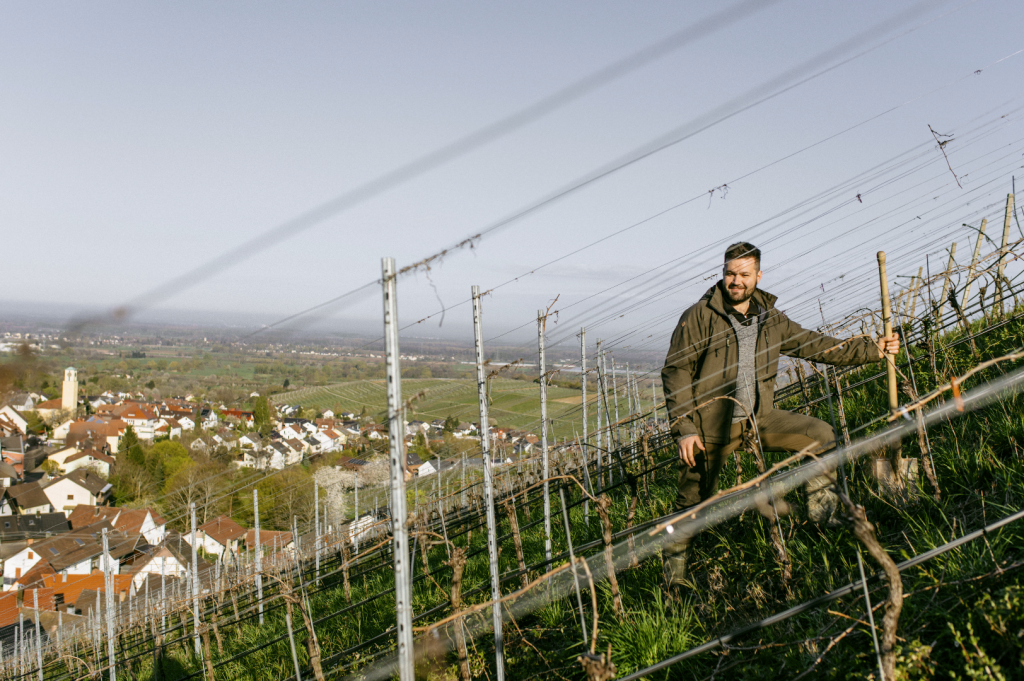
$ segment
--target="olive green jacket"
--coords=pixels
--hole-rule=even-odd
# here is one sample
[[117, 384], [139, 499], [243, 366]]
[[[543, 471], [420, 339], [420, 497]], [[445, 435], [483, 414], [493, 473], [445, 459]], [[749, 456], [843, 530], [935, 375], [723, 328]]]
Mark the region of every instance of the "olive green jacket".
[[[699, 434], [705, 443], [724, 443], [729, 441], [734, 408], [739, 408], [733, 400], [713, 398], [734, 395], [737, 375], [738, 344], [735, 332], [728, 318], [720, 281], [697, 302], [683, 313], [674, 332], [662, 374], [666, 402], [673, 434], [677, 437]], [[866, 337], [843, 341], [804, 329], [774, 308], [776, 296], [756, 289], [752, 299], [761, 309], [757, 322], [759, 329], [756, 342], [756, 373], [757, 415], [762, 416], [773, 407], [775, 386], [780, 354], [835, 365], [858, 365], [878, 361], [882, 358], [876, 344]]]

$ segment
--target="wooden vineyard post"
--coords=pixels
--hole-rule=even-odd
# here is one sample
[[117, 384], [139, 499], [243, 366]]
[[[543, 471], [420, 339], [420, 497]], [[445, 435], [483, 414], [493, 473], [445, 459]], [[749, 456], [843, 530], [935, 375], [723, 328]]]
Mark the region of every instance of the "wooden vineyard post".
[[1004, 283], [1007, 283], [1004, 274], [1006, 258], [1007, 253], [1011, 220], [1014, 210], [1014, 194], [1010, 193], [1007, 197], [1002, 237], [997, 268], [996, 285], [996, 296], [999, 302], [999, 310], [1001, 316], [1005, 314], [1004, 299]]
[[949, 294], [950, 279], [955, 262], [955, 256], [957, 245], [956, 241], [951, 245], [949, 258], [946, 270], [944, 274], [942, 292], [935, 312], [936, 318], [936, 332], [941, 331], [945, 305]]
[[[919, 269], [916, 279], [913, 281], [910, 293], [908, 313], [903, 315], [903, 319], [912, 321], [915, 317], [916, 307], [917, 301], [923, 282], [922, 276], [924, 267], [922, 265]], [[904, 334], [910, 334], [906, 329]]]
[[[987, 224], [987, 219], [983, 219], [979, 231], [967, 277], [963, 295], [960, 306], [963, 311], [964, 317], [968, 314], [967, 307], [979, 257]], [[968, 327], [963, 330], [969, 332]]]
[[[908, 487], [907, 482], [916, 478], [917, 460], [905, 459], [901, 456], [901, 448], [898, 444], [891, 449], [889, 459], [877, 458], [874, 462], [874, 471], [883, 491], [894, 498], [903, 496]], [[887, 277], [885, 251], [879, 251], [877, 255], [879, 269], [882, 312], [883, 335], [887, 337], [893, 335], [892, 322], [892, 314]], [[888, 405], [891, 414], [896, 414], [899, 409], [897, 375], [894, 355], [885, 354], [884, 359], [886, 364], [887, 380]]]
[[384, 258], [382, 264], [383, 304], [389, 434], [390, 476], [395, 592], [396, 597], [398, 670], [401, 681], [414, 681], [412, 622], [411, 557], [409, 553], [406, 506], [407, 502], [405, 484], [406, 458], [404, 446], [404, 418], [401, 391], [399, 358], [396, 278], [394, 258]]
[[[496, 674], [498, 681], [504, 681], [503, 627], [497, 545], [497, 532], [495, 515], [491, 445], [489, 431], [489, 421], [483, 347], [480, 292], [478, 286], [472, 286], [474, 328], [479, 408], [479, 433], [482, 451], [487, 533], [487, 544], [489, 560], [494, 634]], [[458, 608], [456, 592], [453, 587], [453, 610]], [[461, 632], [461, 623], [457, 623], [457, 626]], [[463, 567], [465, 562], [462, 557]]]

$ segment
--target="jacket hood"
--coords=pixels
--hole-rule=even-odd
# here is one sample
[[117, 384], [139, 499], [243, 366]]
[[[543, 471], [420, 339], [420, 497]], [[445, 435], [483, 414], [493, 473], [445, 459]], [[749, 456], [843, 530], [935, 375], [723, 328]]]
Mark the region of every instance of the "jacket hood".
[[[711, 287], [706, 293], [704, 297], [708, 299], [708, 306], [720, 314], [725, 316], [725, 300], [722, 287], [723, 282], [720, 279], [716, 284]], [[773, 310], [778, 297], [760, 289], [755, 289], [752, 299], [764, 310]]]

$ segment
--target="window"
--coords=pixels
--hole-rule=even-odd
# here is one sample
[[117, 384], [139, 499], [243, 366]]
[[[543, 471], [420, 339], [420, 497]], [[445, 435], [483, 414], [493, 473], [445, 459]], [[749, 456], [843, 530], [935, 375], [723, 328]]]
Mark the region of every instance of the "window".
[[28, 554], [28, 558], [29, 560], [33, 560], [34, 559], [34, 555], [33, 552], [29, 551]]
[[69, 494], [67, 497], [67, 498], [69, 501], [73, 501], [74, 500], [74, 496], [73, 494]]
[[4, 526], [6, 528], [10, 528], [10, 522], [5, 521]]

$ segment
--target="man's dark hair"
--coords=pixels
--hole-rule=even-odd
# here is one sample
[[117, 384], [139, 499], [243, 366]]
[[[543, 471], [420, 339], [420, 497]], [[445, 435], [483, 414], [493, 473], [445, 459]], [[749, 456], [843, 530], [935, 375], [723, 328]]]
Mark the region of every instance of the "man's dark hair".
[[754, 258], [757, 263], [758, 269], [760, 269], [761, 253], [757, 247], [747, 242], [739, 242], [729, 246], [725, 253], [724, 262], [728, 262], [735, 259], [744, 258]]

